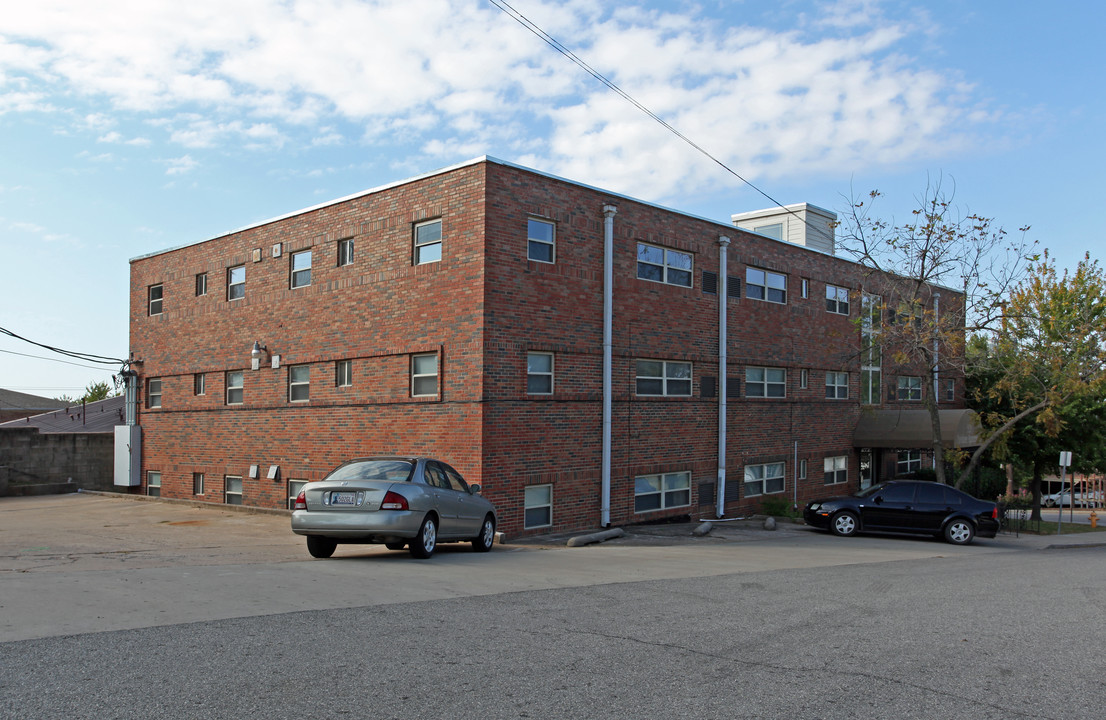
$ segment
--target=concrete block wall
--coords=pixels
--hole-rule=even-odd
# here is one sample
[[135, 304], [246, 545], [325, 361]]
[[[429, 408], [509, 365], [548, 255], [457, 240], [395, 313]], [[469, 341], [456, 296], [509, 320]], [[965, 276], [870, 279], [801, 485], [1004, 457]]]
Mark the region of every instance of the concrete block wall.
[[10, 494], [23, 494], [29, 492], [28, 488], [50, 486], [64, 486], [72, 489], [113, 490], [113, 435], [97, 433], [57, 433], [43, 434], [32, 428], [0, 430], [0, 496]]

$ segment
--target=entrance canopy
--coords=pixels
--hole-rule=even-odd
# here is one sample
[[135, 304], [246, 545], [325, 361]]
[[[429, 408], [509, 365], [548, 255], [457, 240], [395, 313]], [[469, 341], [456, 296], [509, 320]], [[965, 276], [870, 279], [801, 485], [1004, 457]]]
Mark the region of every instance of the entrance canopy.
[[[932, 446], [932, 430], [930, 413], [923, 409], [882, 409], [878, 410], [863, 410], [854, 433], [854, 446], [878, 448], [924, 448]], [[976, 447], [982, 443], [979, 434], [980, 426], [978, 416], [974, 411], [965, 409], [939, 410], [942, 439], [946, 448], [956, 447], [961, 448]]]

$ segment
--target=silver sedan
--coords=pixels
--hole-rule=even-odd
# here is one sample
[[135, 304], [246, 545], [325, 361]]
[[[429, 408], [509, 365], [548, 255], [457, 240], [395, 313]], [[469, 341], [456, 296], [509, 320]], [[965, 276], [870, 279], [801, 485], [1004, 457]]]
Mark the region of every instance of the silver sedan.
[[446, 463], [432, 458], [388, 456], [357, 459], [342, 464], [321, 481], [306, 484], [296, 499], [291, 524], [294, 533], [306, 536], [309, 554], [317, 558], [330, 558], [339, 543], [362, 544], [383, 544], [390, 549], [399, 550], [407, 546], [412, 556], [423, 559], [431, 557], [438, 542], [469, 541], [478, 553], [490, 550], [495, 538], [496, 512], [492, 503], [479, 495], [479, 485], [468, 485], [460, 474]]

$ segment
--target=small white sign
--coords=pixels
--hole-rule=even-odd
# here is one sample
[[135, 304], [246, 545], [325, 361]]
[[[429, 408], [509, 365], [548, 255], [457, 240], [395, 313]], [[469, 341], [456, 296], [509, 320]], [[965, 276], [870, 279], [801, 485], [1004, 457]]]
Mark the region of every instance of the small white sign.
[[1062, 451], [1060, 454], [1060, 458], [1059, 465], [1062, 467], [1068, 467], [1071, 465], [1072, 455], [1071, 451]]

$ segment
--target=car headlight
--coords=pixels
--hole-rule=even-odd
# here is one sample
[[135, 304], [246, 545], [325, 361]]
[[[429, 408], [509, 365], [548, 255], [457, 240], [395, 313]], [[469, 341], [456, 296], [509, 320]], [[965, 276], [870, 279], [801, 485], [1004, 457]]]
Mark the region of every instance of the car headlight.
[[822, 505], [820, 502], [810, 502], [807, 508], [813, 511], [816, 511], [820, 509]]

